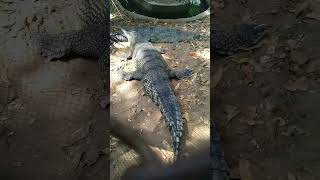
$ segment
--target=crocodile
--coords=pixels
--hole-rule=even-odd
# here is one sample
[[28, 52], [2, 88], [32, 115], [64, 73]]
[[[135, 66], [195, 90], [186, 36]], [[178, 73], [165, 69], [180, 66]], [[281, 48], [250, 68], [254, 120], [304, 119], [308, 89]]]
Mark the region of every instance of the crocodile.
[[[90, 1], [78, 0], [78, 15], [81, 19], [82, 25], [80, 30], [73, 30], [57, 34], [31, 34], [32, 41], [31, 45], [36, 48], [38, 52], [49, 60], [60, 59], [70, 56], [76, 56], [77, 57], [82, 56], [97, 59], [100, 65], [105, 78], [105, 86], [108, 86], [107, 79], [109, 76], [109, 41], [121, 41], [118, 37], [114, 35], [109, 39], [110, 34], [108, 29], [109, 25], [109, 1], [103, 0]], [[171, 97], [171, 101], [167, 101], [163, 103], [158, 99], [167, 116], [173, 116], [178, 122], [170, 121], [169, 124], [173, 125], [173, 132], [178, 139], [174, 139], [176, 149], [179, 145], [178, 140], [182, 132], [182, 128], [180, 110], [175, 97], [169, 85], [169, 78], [176, 76], [176, 78], [181, 78], [183, 74], [192, 73], [189, 71], [167, 71], [161, 66], [160, 71], [155, 72], [155, 75], [161, 75], [162, 79], [155, 77], [157, 82], [159, 82], [156, 87], [160, 87], [162, 81], [168, 91], [167, 97]], [[150, 31], [146, 36], [150, 35], [150, 37], [157, 37], [157, 31]], [[163, 36], [162, 38], [146, 38], [150, 41], [155, 42], [163, 40]], [[223, 157], [216, 153], [213, 155], [218, 155], [218, 160]], [[211, 144], [214, 148], [216, 146], [215, 141]], [[157, 94], [151, 93], [155, 99]], [[156, 56], [161, 58], [158, 53], [154, 53]], [[176, 110], [176, 114], [169, 114]], [[175, 109], [170, 109], [171, 105]], [[167, 112], [165, 108], [170, 108]], [[121, 36], [122, 32], [117, 33]], [[146, 89], [152, 92], [150, 88]], [[147, 45], [147, 41], [143, 43]], [[146, 63], [152, 65], [154, 63]], [[129, 39], [122, 39], [126, 41]], [[149, 68], [150, 72], [153, 70]], [[152, 32], [156, 32], [153, 35]]]
[[122, 78], [127, 81], [134, 80], [138, 80], [142, 81], [146, 94], [150, 96], [153, 102], [157, 104], [160, 108], [160, 110], [163, 114], [167, 125], [169, 127], [173, 145], [174, 153], [174, 162], [178, 157], [178, 153], [180, 144], [180, 140], [182, 136], [183, 126], [181, 115], [181, 111], [174, 93], [170, 86], [170, 79], [174, 78], [176, 79], [180, 79], [188, 77], [192, 75], [192, 70], [187, 68], [179, 70], [169, 68], [162, 56], [160, 52], [149, 42], [145, 38], [141, 38], [139, 34], [134, 31], [129, 31], [122, 29], [129, 42], [129, 52], [128, 59], [133, 59], [136, 69], [136, 70], [132, 72], [122, 72]]
[[215, 123], [213, 119], [210, 124], [210, 130], [211, 128], [210, 137], [211, 144], [210, 149], [210, 154], [211, 162], [210, 166], [211, 174], [211, 180], [229, 180], [229, 169], [224, 157], [224, 154], [223, 149], [221, 144], [221, 140], [217, 131], [217, 128]]
[[238, 51], [247, 49], [255, 45], [265, 36], [266, 32], [266, 25], [262, 24], [241, 24], [235, 26], [229, 30], [227, 30], [223, 28], [214, 26], [211, 30], [210, 42], [212, 49], [213, 53], [221, 55], [232, 55]]
[[[109, 5], [108, 1], [104, 0], [89, 1], [81, 0], [77, 0], [76, 7], [76, 13], [81, 21], [81, 30], [71, 30], [66, 32], [55, 34], [41, 34], [31, 33], [31, 44], [34, 49], [43, 56], [49, 60], [53, 60], [68, 57], [87, 57], [97, 59], [99, 63], [103, 73], [105, 77], [109, 77], [109, 35]], [[106, 87], [108, 85], [107, 78], [105, 78], [105, 85]]]
[[[173, 43], [187, 41], [191, 41], [202, 38], [203, 36], [201, 34], [193, 32], [184, 31], [179, 29], [173, 28], [164, 27], [156, 26], [139, 26], [141, 27], [137, 27], [125, 28], [129, 31], [134, 31], [150, 42], [155, 43]], [[111, 39], [116, 39], [116, 42], [123, 42], [128, 41], [126, 37], [122, 32], [123, 31], [119, 31], [117, 32], [113, 32], [109, 35], [113, 38]]]

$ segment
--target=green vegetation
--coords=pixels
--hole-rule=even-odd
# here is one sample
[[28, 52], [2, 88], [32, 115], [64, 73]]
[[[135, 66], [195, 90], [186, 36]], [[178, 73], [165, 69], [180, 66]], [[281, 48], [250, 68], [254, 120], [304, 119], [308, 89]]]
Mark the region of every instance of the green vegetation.
[[173, 18], [185, 18], [195, 16], [205, 11], [208, 7], [208, 3], [204, 0], [186, 0], [187, 7], [184, 11], [168, 13], [164, 13], [156, 12], [158, 13], [152, 12], [147, 12], [140, 7], [139, 8], [136, 4], [126, 0], [118, 0], [122, 5], [124, 7], [128, 10], [135, 13], [144, 15], [152, 17], [160, 18], [164, 19]]
[[188, 1], [188, 10], [189, 8], [187, 15], [187, 17], [189, 17], [197, 15], [201, 13], [202, 11], [203, 13], [203, 6], [202, 8], [201, 4], [197, 4], [192, 1]]

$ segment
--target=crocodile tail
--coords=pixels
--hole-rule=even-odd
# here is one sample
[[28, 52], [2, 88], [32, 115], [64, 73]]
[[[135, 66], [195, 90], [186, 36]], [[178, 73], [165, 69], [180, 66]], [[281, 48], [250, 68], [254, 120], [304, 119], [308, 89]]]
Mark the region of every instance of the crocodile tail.
[[174, 157], [174, 161], [178, 160], [178, 156], [180, 145], [180, 141], [182, 136], [183, 126], [180, 109], [175, 96], [172, 92], [167, 96], [162, 96], [166, 98], [160, 99], [160, 109], [164, 116], [166, 123], [169, 128], [172, 140], [173, 145]]
[[224, 155], [221, 144], [220, 143], [220, 138], [216, 129], [215, 123], [212, 120], [211, 127], [211, 146], [210, 155], [212, 159], [211, 158], [212, 178], [210, 179], [215, 180], [229, 180], [228, 171], [229, 171], [228, 167], [224, 158]]

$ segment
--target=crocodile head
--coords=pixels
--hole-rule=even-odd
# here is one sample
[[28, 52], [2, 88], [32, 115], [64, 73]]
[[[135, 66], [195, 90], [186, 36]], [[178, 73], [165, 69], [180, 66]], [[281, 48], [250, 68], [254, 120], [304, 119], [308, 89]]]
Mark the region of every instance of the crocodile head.
[[131, 59], [132, 58], [132, 54], [134, 49], [137, 44], [142, 43], [148, 42], [144, 37], [137, 32], [136, 31], [132, 31], [126, 30], [122, 28], [120, 28], [124, 35], [128, 40], [129, 44], [129, 51], [127, 59]]
[[128, 40], [130, 48], [133, 48], [136, 44], [146, 42], [148, 42], [144, 37], [137, 32], [132, 30], [133, 31], [126, 30], [122, 28], [121, 29], [121, 30], [125, 36]]

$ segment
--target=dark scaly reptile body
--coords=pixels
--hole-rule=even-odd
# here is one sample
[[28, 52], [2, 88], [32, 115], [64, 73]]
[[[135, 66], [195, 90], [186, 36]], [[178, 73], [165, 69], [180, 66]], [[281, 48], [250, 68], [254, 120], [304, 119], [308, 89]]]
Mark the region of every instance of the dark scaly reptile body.
[[211, 180], [229, 180], [228, 172], [229, 170], [226, 162], [224, 158], [224, 156], [223, 149], [221, 144], [219, 135], [217, 131], [216, 126], [214, 121], [211, 121], [210, 127], [211, 131], [210, 136], [211, 141], [210, 152], [211, 162], [210, 166], [211, 172]]
[[105, 78], [105, 86], [108, 86], [107, 81], [106, 81], [109, 76], [109, 45], [109, 20], [108, 22], [109, 14], [109, 5], [108, 1], [104, 0], [87, 1], [83, 0], [78, 0], [76, 4], [77, 15], [78, 15], [81, 21], [82, 25], [80, 30], [74, 30], [62, 33], [56, 34], [33, 34], [32, 38], [33, 44], [42, 55], [46, 57], [50, 60], [57, 59], [70, 56], [75, 57], [88, 57], [96, 59], [97, 58]]
[[[265, 25], [249, 24], [241, 24], [243, 25], [236, 26], [230, 30], [221, 29], [215, 27], [211, 29], [211, 35], [210, 39], [211, 49], [214, 53], [222, 55], [231, 55], [238, 51], [242, 49], [248, 48], [256, 44], [264, 37], [266, 29]], [[229, 180], [228, 171], [228, 167], [224, 158], [224, 155], [219, 135], [216, 128], [215, 122], [211, 120], [211, 148], [210, 152], [211, 162], [211, 171], [212, 173], [211, 180]]]
[[[41, 52], [50, 59], [60, 58], [71, 55], [74, 56], [85, 56], [92, 57], [99, 60], [106, 78], [108, 77], [108, 26], [109, 26], [108, 21], [109, 14], [108, 9], [108, 1], [101, 0], [97, 1], [79, 1], [79, 16], [83, 21], [82, 29], [77, 31], [71, 31], [59, 34], [48, 35], [48, 34], [36, 36], [34, 40], [38, 43], [38, 47]], [[224, 180], [226, 176], [226, 166], [223, 157], [217, 134], [213, 126], [213, 133], [212, 144], [213, 150], [211, 156], [213, 159], [213, 174], [212, 176], [214, 180]], [[221, 42], [227, 42], [225, 39], [238, 39], [229, 37], [238, 37], [240, 33], [234, 33], [231, 36], [229, 32], [217, 30], [213, 30], [211, 34], [211, 44], [213, 44], [213, 51], [228, 54], [233, 52], [240, 47], [240, 43], [235, 40], [232, 42], [237, 42], [232, 47], [225, 44], [217, 43], [218, 39]], [[149, 33], [151, 38], [146, 38], [153, 42], [157, 42], [157, 40], [163, 40], [163, 38], [157, 38], [153, 39], [152, 37], [157, 37], [158, 31], [152, 31], [152, 27]], [[172, 91], [164, 91], [175, 99], [169, 106], [177, 103]], [[164, 80], [161, 82], [169, 85], [169, 81], [166, 78], [165, 73], [162, 73]], [[166, 36], [169, 34], [163, 33], [159, 33]], [[181, 119], [177, 115], [176, 119]], [[164, 87], [170, 88], [170, 86], [163, 86]], [[167, 30], [163, 27], [164, 32]], [[184, 40], [183, 36], [180, 39]], [[154, 95], [153, 99], [157, 97]], [[173, 42], [171, 39], [169, 42]], [[172, 114], [168, 114], [169, 117]]]
[[132, 34], [125, 35], [129, 38], [130, 48], [129, 53], [135, 63], [136, 71], [132, 73], [124, 73], [124, 79], [129, 80], [135, 79], [142, 81], [146, 94], [150, 96], [154, 103], [155, 103], [160, 107], [160, 111], [163, 113], [167, 126], [169, 127], [172, 139], [174, 152], [174, 159], [176, 160], [178, 157], [178, 153], [183, 127], [180, 108], [176, 98], [172, 89], [170, 85], [170, 79], [175, 78], [180, 79], [191, 75], [192, 71], [189, 69], [180, 70], [176, 70], [170, 69], [166, 63], [158, 50], [149, 42], [145, 39], [140, 37], [140, 35], [135, 32]]
[[261, 25], [253, 24], [243, 24], [235, 26], [234, 27], [229, 30], [228, 30], [214, 26], [211, 30], [210, 45], [211, 43], [212, 50], [214, 53], [222, 55], [231, 55], [240, 50], [248, 48], [256, 44], [263, 38], [266, 33], [266, 26], [262, 24]]
[[[186, 41], [190, 41], [195, 40], [201, 38], [201, 35], [197, 33], [179, 30], [179, 29], [165, 27], [153, 26], [155, 27], [150, 26], [146, 26], [144, 27], [139, 27], [127, 28], [128, 31], [133, 31], [137, 33], [142, 37], [146, 39], [147, 41], [155, 43], [170, 43]], [[111, 33], [111, 37], [117, 40], [122, 42], [127, 41], [126, 37], [124, 36], [122, 32], [118, 31], [120, 32], [115, 32]]]

